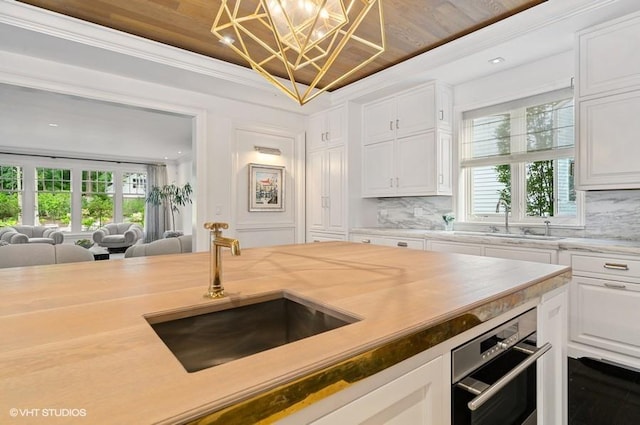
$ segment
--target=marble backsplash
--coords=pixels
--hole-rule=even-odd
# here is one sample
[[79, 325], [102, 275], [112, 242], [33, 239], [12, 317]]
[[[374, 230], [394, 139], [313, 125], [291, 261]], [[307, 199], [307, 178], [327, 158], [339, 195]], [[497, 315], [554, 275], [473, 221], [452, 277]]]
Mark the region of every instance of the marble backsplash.
[[[552, 226], [551, 232], [554, 236], [571, 237], [583, 237], [607, 239], [640, 240], [640, 190], [619, 190], [615, 191], [591, 191], [586, 193], [585, 220], [585, 227], [580, 229]], [[444, 196], [428, 197], [380, 198], [377, 203], [377, 221], [379, 227], [393, 228], [443, 230], [444, 226], [442, 215], [452, 211], [452, 197]], [[454, 229], [461, 230], [492, 231], [491, 226], [487, 225], [469, 224], [454, 222]], [[518, 233], [531, 233], [542, 234], [544, 230], [540, 227], [522, 227], [510, 229]]]

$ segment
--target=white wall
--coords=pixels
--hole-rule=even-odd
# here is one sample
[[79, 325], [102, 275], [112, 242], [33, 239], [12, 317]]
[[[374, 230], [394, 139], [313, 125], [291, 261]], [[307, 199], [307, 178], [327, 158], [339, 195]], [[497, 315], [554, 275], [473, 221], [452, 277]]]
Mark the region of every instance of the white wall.
[[[253, 126], [274, 128], [294, 134], [303, 134], [305, 123], [302, 115], [231, 100], [97, 71], [7, 52], [0, 50], [0, 82], [54, 91], [97, 99], [196, 116], [193, 155], [195, 174], [193, 184], [195, 191], [192, 225], [197, 250], [207, 250], [207, 234], [201, 225], [206, 221], [227, 221], [233, 225], [232, 207], [232, 160], [235, 143], [235, 128]], [[216, 206], [220, 207], [218, 215]], [[303, 226], [303, 222], [295, 225]]]

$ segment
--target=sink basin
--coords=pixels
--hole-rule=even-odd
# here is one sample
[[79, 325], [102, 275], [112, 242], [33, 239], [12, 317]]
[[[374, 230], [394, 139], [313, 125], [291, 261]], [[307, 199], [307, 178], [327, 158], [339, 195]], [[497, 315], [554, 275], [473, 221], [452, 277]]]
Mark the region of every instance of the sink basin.
[[162, 314], [145, 316], [151, 327], [188, 372], [194, 372], [221, 364], [338, 328], [360, 320], [285, 292], [280, 292], [269, 296], [257, 299], [233, 300], [233, 306], [226, 304], [215, 311], [216, 306]]

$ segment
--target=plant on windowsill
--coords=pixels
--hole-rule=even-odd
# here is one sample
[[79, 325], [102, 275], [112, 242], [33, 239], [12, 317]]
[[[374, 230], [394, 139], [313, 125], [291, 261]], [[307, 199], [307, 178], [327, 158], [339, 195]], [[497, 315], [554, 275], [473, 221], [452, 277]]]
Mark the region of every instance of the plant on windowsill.
[[187, 183], [183, 186], [179, 186], [175, 184], [160, 186], [153, 186], [147, 195], [146, 202], [155, 206], [163, 206], [171, 211], [171, 229], [169, 232], [165, 232], [165, 237], [172, 237], [179, 236], [183, 233], [175, 231], [175, 213], [179, 211], [179, 207], [192, 203], [191, 196], [193, 192], [190, 183]]
[[453, 223], [455, 220], [455, 216], [451, 211], [450, 213], [444, 214], [442, 217], [445, 223], [445, 230], [449, 231], [454, 229], [453, 228]]

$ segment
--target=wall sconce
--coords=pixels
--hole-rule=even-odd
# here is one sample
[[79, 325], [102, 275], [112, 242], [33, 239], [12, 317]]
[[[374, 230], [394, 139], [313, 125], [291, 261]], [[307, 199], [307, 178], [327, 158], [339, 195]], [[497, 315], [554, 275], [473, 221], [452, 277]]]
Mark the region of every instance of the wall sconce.
[[255, 151], [256, 151], [262, 154], [273, 155], [281, 156], [281, 150], [276, 148], [265, 147], [261, 146], [254, 146]]

